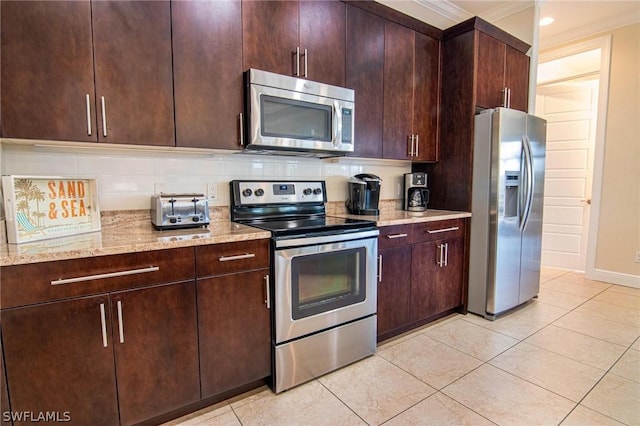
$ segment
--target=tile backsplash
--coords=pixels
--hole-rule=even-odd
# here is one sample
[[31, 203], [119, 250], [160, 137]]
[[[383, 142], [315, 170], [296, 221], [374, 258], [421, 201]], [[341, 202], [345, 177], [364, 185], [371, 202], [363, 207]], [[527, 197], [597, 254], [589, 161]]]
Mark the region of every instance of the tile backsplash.
[[319, 160], [306, 158], [240, 154], [231, 152], [165, 150], [161, 151], [141, 148], [131, 149], [101, 146], [97, 150], [80, 143], [77, 148], [68, 144], [58, 148], [54, 145], [33, 145], [5, 143], [0, 147], [0, 166], [2, 175], [63, 176], [97, 178], [100, 207], [102, 211], [149, 209], [150, 195], [159, 192], [201, 192], [207, 194], [215, 193], [216, 197], [209, 200], [212, 206], [229, 206], [229, 181], [235, 179], [322, 179], [326, 181], [328, 202], [339, 202], [347, 199], [347, 179], [357, 173], [373, 173], [383, 178], [381, 200], [401, 199], [402, 175], [411, 171], [411, 163], [407, 161], [379, 160], [344, 158]]

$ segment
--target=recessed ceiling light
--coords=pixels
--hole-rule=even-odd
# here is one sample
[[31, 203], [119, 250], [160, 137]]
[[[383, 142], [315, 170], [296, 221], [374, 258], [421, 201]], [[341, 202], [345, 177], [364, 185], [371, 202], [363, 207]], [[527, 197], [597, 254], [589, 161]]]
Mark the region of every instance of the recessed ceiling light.
[[545, 17], [541, 19], [540, 18], [539, 25], [541, 26], [545, 26], [549, 25], [554, 22], [554, 18], [550, 17]]

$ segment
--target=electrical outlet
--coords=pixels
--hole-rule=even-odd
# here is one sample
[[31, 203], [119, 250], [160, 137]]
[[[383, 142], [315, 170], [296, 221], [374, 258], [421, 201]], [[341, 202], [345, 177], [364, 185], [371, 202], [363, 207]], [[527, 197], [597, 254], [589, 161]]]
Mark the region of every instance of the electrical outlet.
[[215, 183], [209, 183], [207, 186], [207, 194], [208, 198], [210, 201], [217, 200], [218, 195], [217, 192], [217, 184]]
[[640, 263], [640, 250], [638, 250], [637, 252], [636, 250], [635, 257], [635, 261], [636, 263]]

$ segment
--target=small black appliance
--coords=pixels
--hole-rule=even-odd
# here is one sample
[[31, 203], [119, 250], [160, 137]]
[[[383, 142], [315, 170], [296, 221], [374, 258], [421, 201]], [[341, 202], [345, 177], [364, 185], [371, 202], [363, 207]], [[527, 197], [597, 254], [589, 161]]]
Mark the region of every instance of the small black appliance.
[[379, 215], [379, 203], [381, 183], [382, 179], [376, 175], [370, 174], [358, 174], [348, 180], [348, 198], [345, 203], [349, 213], [359, 215]]

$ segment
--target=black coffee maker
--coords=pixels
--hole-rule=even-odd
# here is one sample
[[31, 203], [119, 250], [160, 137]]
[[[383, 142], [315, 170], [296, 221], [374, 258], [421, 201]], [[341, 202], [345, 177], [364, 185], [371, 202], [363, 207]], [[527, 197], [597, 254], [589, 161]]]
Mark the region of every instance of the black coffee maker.
[[429, 191], [427, 188], [427, 175], [423, 172], [417, 172], [411, 173], [404, 174], [404, 210], [418, 212], [427, 210], [427, 205], [429, 201]]
[[379, 215], [379, 202], [381, 182], [381, 178], [372, 174], [358, 174], [348, 180], [348, 198], [345, 203], [349, 213], [360, 215]]

